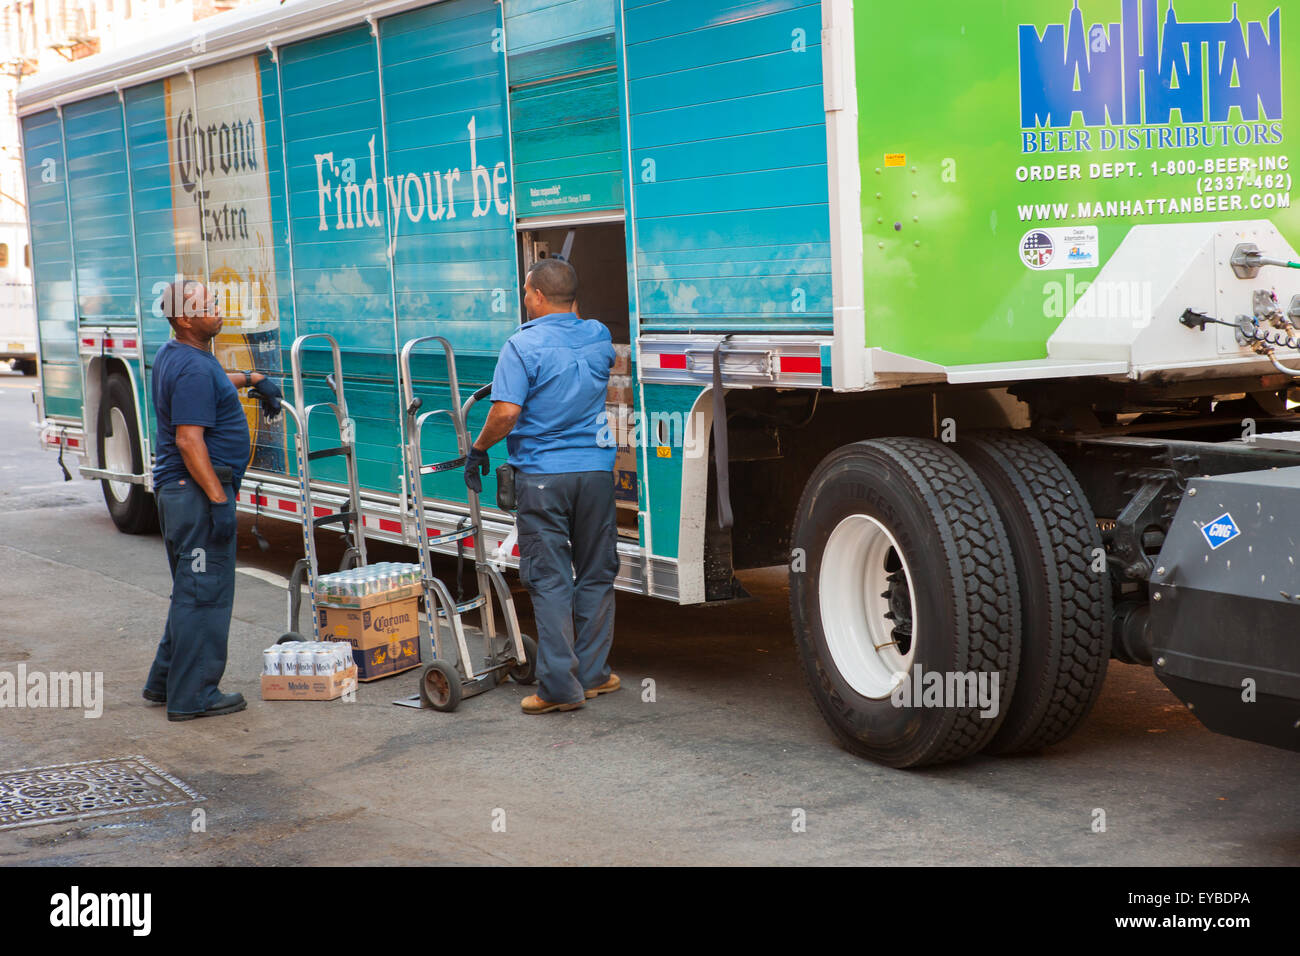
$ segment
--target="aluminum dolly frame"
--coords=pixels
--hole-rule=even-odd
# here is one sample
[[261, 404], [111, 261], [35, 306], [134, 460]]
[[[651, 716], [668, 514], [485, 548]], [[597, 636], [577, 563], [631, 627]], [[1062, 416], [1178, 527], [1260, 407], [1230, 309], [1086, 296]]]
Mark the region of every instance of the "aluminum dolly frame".
[[[341, 524], [348, 544], [339, 568], [365, 567], [367, 559], [355, 444], [355, 424], [349, 415], [344, 390], [340, 350], [336, 340], [327, 333], [310, 333], [296, 337], [291, 347], [291, 365], [294, 388], [294, 402], [283, 401], [281, 407], [296, 425], [294, 439], [299, 486], [299, 507], [302, 517], [304, 556], [295, 563], [288, 585], [288, 630], [276, 643], [300, 640], [299, 627], [302, 588], [305, 583], [311, 607], [313, 640], [319, 640], [319, 614], [316, 601], [317, 581], [319, 567], [315, 535], [316, 529], [331, 524]], [[311, 462], [339, 455], [345, 459], [348, 490], [347, 510], [316, 517], [312, 491]], [[324, 339], [330, 346], [333, 370], [325, 377], [336, 401], [305, 405], [302, 360], [303, 345], [311, 339]], [[328, 408], [333, 412], [339, 431], [339, 446], [312, 451], [309, 430], [311, 414], [322, 408]]]
[[[468, 489], [469, 520], [454, 532], [438, 536], [441, 544], [456, 542], [459, 550], [467, 539], [473, 542], [477, 596], [457, 604], [444, 583], [433, 574], [426, 522], [422, 477], [464, 467], [471, 445], [467, 425], [470, 408], [492, 391], [490, 385], [481, 388], [462, 404], [453, 347], [443, 336], [425, 336], [406, 341], [400, 352], [399, 373], [405, 428], [403, 451], [406, 474], [406, 502], [413, 510], [420, 557], [425, 606], [434, 658], [422, 671], [418, 694], [393, 702], [401, 706], [426, 707], [445, 712], [455, 711], [461, 700], [498, 686], [507, 674], [520, 684], [533, 683], [536, 643], [521, 633], [511, 591], [501, 572], [488, 562], [483, 538], [479, 494]], [[439, 342], [445, 355], [451, 406], [420, 412], [423, 402], [415, 393], [409, 360], [418, 345], [428, 342]], [[445, 415], [454, 427], [459, 458], [430, 464], [423, 462], [422, 433], [427, 420]], [[477, 609], [486, 644], [482, 669], [474, 669], [461, 615]], [[505, 634], [497, 635], [492, 598], [494, 594], [503, 611]], [[454, 664], [445, 652], [443, 621], [455, 643], [457, 658]]]

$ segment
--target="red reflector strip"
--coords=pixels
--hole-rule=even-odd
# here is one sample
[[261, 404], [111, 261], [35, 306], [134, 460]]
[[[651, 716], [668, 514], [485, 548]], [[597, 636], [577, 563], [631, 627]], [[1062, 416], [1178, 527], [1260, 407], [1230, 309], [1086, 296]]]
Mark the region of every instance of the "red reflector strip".
[[437, 537], [441, 532], [437, 529], [427, 529], [427, 537]]
[[94, 338], [82, 338], [81, 341], [82, 344], [88, 346], [94, 346], [95, 342]]
[[512, 555], [519, 558], [520, 552], [517, 543], [512, 549]]
[[79, 447], [79, 441], [76, 439], [67, 439], [66, 442], [69, 447]]
[[105, 348], [111, 349], [116, 347], [115, 339], [110, 337], [104, 339], [104, 344]]
[[819, 357], [796, 356], [781, 356], [780, 361], [780, 369], [782, 373], [821, 374], [821, 361]]
[[267, 496], [257, 495], [251, 495], [250, 499], [253, 504], [264, 507], [270, 505]]
[[680, 369], [685, 370], [687, 366], [685, 354], [676, 355], [670, 354], [662, 354], [659, 356], [660, 362], [660, 367], [664, 369]]
[[381, 531], [396, 533], [400, 533], [401, 529], [401, 525], [398, 521], [389, 519], [379, 519], [379, 527]]
[[290, 512], [296, 512], [298, 508], [296, 503], [290, 500], [279, 499], [277, 503], [279, 510]]
[[122, 344], [124, 348], [128, 348], [132, 349], [136, 348], [137, 344], [136, 340], [132, 339], [124, 340]]
[[313, 516], [315, 517], [328, 515], [332, 513], [329, 508], [321, 506], [313, 506]]

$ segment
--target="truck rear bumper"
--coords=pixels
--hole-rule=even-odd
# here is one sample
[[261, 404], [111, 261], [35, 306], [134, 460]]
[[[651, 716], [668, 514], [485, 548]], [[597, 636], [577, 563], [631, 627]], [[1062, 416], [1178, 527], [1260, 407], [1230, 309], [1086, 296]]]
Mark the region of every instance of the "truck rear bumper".
[[1300, 547], [1294, 527], [1294, 516], [1300, 508], [1300, 467], [1193, 479], [1183, 498], [1158, 559], [1151, 583], [1152, 646], [1156, 674], [1210, 730], [1300, 752], [1300, 576]]
[[88, 454], [84, 430], [80, 422], [72, 422], [55, 419], [44, 419], [40, 424], [40, 443], [43, 448], [50, 450], [57, 450], [62, 446], [68, 453], [84, 456]]

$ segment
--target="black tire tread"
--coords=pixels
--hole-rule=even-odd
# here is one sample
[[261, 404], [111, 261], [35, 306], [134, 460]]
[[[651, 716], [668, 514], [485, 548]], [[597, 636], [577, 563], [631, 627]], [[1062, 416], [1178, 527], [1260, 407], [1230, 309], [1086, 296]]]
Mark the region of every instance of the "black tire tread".
[[[1020, 614], [1017, 580], [1008, 537], [994, 503], [972, 468], [950, 449], [928, 438], [887, 438], [860, 442], [840, 450], [845, 453], [866, 447], [888, 457], [922, 493], [941, 535], [958, 605], [957, 619], [966, 623], [954, 636], [959, 642], [954, 665], [958, 670], [996, 672], [1002, 675], [1007, 694], [1013, 690], [1019, 658]], [[953, 719], [943, 741], [908, 766], [950, 762], [978, 752], [997, 731], [1001, 718], [982, 718], [978, 706], [948, 709]], [[838, 458], [833, 452], [807, 483], [797, 513], [806, 513], [809, 494], [816, 493], [821, 471]], [[815, 701], [831, 728], [837, 726], [806, 668], [801, 668]], [[847, 748], [861, 756], [872, 756], [865, 748], [839, 734]], [[791, 591], [792, 617], [797, 615]]]
[[[1037, 439], [1012, 432], [986, 432], [971, 437], [995, 460], [1001, 458], [1009, 477], [1033, 509], [1041, 557], [1057, 598], [1051, 601], [1051, 633], [1045, 636], [1056, 644], [1041, 675], [1020, 672], [1021, 692], [1029, 689], [1025, 681], [1037, 680], [1041, 684], [1031, 720], [1018, 728], [1008, 724], [993, 742], [991, 752], [1009, 753], [1039, 750], [1068, 738], [1088, 715], [1101, 690], [1110, 654], [1111, 598], [1107, 574], [1092, 571], [1093, 554], [1103, 546], [1095, 517], [1079, 482], [1058, 455]], [[1032, 640], [1036, 636], [1025, 633], [1021, 640]]]
[[[110, 500], [112, 496], [108, 480], [101, 480], [101, 487], [105, 502], [116, 526], [123, 533], [135, 535], [146, 535], [156, 533], [160, 530], [156, 501], [154, 495], [144, 490], [144, 486], [132, 485], [125, 510], [115, 515]], [[142, 443], [136, 413], [134, 392], [127, 377], [119, 372], [113, 372], [108, 375], [106, 393], [100, 397], [101, 402], [112, 402], [116, 393], [122, 393], [121, 406], [124, 410], [128, 429], [132, 437], [132, 464], [134, 469], [143, 469]], [[102, 465], [104, 436], [96, 433], [97, 454]]]

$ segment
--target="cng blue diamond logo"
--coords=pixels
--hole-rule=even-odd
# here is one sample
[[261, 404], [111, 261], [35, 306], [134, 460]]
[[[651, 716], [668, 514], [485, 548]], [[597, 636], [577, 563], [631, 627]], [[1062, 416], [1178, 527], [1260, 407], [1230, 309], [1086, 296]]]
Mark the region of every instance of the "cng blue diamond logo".
[[1212, 550], [1216, 550], [1242, 533], [1229, 513], [1225, 514], [1203, 526], [1201, 530]]

